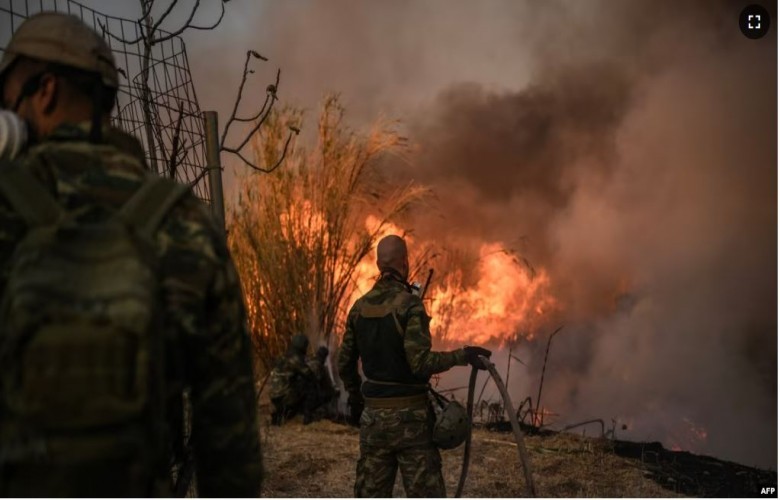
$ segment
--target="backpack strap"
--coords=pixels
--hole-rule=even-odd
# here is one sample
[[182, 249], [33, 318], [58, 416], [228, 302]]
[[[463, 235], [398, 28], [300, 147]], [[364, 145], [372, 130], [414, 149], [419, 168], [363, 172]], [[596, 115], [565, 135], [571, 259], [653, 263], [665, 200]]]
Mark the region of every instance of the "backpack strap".
[[189, 188], [169, 180], [157, 177], [151, 177], [138, 190], [119, 210], [120, 217], [142, 234], [147, 237], [151, 238], [165, 217]]
[[358, 314], [365, 318], [382, 318], [388, 315], [392, 315], [398, 334], [404, 336], [404, 330], [398, 318], [398, 310], [405, 305], [408, 299], [408, 294], [399, 293], [391, 301], [380, 304], [372, 304], [361, 301], [358, 306]]
[[28, 226], [43, 226], [55, 223], [63, 216], [63, 210], [54, 198], [36, 178], [17, 164], [5, 161], [0, 163], [0, 192], [6, 199], [13, 209], [24, 219]]
[[444, 396], [435, 390], [432, 386], [428, 385], [429, 391], [436, 403], [438, 404], [439, 408], [443, 409], [450, 401]]

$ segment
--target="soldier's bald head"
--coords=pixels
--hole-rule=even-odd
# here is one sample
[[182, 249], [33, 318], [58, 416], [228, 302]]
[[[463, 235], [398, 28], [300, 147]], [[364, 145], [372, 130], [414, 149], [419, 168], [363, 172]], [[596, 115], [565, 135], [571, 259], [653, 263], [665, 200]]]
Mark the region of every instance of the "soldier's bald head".
[[396, 271], [403, 279], [407, 279], [409, 270], [408, 261], [408, 253], [405, 241], [400, 237], [396, 235], [389, 235], [380, 240], [377, 247], [377, 265], [381, 273]]

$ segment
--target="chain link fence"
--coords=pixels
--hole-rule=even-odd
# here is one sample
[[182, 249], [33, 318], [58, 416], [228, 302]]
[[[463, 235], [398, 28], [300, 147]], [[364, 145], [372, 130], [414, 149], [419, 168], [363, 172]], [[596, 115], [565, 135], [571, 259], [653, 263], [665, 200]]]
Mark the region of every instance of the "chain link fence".
[[181, 37], [171, 35], [158, 29], [154, 32], [155, 42], [149, 46], [144, 43], [144, 30], [138, 21], [104, 14], [72, 0], [0, 0], [0, 56], [5, 49], [14, 32], [25, 19], [41, 11], [56, 11], [74, 15], [101, 34], [113, 51], [120, 75], [120, 83], [117, 101], [112, 117], [113, 124], [136, 137], [143, 145], [150, 168], [163, 176], [170, 177], [191, 185], [195, 194], [209, 204], [210, 198], [206, 163], [204, 125], [191, 75], [185, 44]]

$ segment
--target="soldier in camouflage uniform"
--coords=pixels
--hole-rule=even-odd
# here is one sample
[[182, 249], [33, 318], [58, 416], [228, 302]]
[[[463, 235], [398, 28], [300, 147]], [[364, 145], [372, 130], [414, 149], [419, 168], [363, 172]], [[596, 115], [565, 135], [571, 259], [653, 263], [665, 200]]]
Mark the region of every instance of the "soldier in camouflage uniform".
[[315, 402], [314, 377], [306, 361], [306, 354], [309, 344], [308, 338], [301, 332], [292, 337], [287, 354], [278, 360], [270, 376], [270, 386], [269, 395], [273, 406], [272, 425], [281, 425], [284, 421], [292, 418], [299, 413], [303, 413], [305, 423], [311, 422]]
[[[240, 497], [257, 496], [261, 483], [261, 456], [257, 425], [250, 345], [240, 284], [223, 236], [205, 206], [187, 190], [164, 218], [151, 238], [157, 256], [163, 331], [164, 351], [156, 354], [165, 361], [165, 416], [155, 424], [171, 441], [163, 445], [172, 455], [181, 421], [182, 391], [189, 387], [192, 406], [192, 439], [199, 492], [201, 496]], [[32, 141], [16, 164], [2, 167], [18, 169], [37, 182], [72, 220], [94, 222], [113, 217], [131, 196], [155, 176], [145, 169], [142, 147], [135, 139], [107, 125], [119, 81], [113, 55], [103, 39], [75, 17], [50, 12], [31, 17], [18, 28], [0, 62], [0, 84], [3, 106], [19, 114], [28, 124]], [[94, 447], [78, 449], [90, 436], [73, 435], [72, 447], [41, 448], [43, 455], [30, 460], [13, 454], [7, 440], [19, 437], [2, 431], [8, 428], [10, 401], [2, 399], [0, 409], [0, 496], [99, 496], [171, 496], [171, 484], [138, 484], [128, 480], [137, 464], [84, 458], [100, 451]], [[4, 194], [0, 196], [0, 289], [5, 293], [9, 280], [9, 264], [18, 244], [28, 231], [28, 223]], [[80, 456], [64, 465], [48, 461], [49, 451], [60, 457]], [[156, 471], [157, 477], [168, 477], [169, 457], [164, 457]], [[59, 442], [67, 442], [67, 429], [59, 429]]]
[[313, 399], [315, 400], [314, 411], [324, 406], [327, 407], [332, 400], [338, 396], [338, 391], [335, 390], [332, 380], [325, 364], [329, 351], [328, 347], [321, 346], [312, 358], [307, 361], [307, 364], [312, 373], [314, 383], [311, 388], [314, 392]]
[[[409, 268], [405, 241], [397, 236], [388, 236], [380, 241], [377, 248], [377, 262], [381, 275], [375, 286], [355, 303], [349, 313], [338, 362], [340, 376], [349, 395], [349, 401], [353, 416], [360, 419], [360, 455], [356, 472], [355, 497], [391, 497], [396, 474], [399, 467], [407, 497], [445, 497], [440, 455], [432, 440], [434, 415], [427, 395], [430, 377], [458, 365], [470, 364], [481, 367], [477, 355], [490, 356], [490, 350], [468, 346], [451, 352], [432, 352], [428, 317], [421, 299], [412, 293], [407, 281]], [[362, 383], [357, 366], [360, 358], [365, 379]]]

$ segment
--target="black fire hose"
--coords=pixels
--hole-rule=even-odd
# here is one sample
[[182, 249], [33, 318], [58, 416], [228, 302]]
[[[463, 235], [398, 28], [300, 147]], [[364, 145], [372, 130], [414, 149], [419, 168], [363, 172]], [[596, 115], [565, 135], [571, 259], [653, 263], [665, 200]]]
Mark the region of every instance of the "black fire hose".
[[470, 461], [470, 454], [473, 420], [473, 403], [475, 386], [478, 372], [478, 368], [473, 367], [470, 376], [468, 388], [467, 410], [468, 420], [468, 428], [469, 430], [465, 441], [464, 452], [461, 474], [455, 495], [455, 498], [460, 498], [464, 487]]
[[[519, 458], [524, 472], [527, 496], [536, 497], [537, 493], [532, 473], [531, 462], [524, 444], [523, 435], [509, 394], [493, 363], [483, 356], [478, 356], [490, 374], [503, 398], [505, 410], [509, 418], [516, 442]], [[462, 493], [470, 459], [471, 432], [472, 428], [470, 424], [464, 450], [464, 457], [461, 475], [455, 497], [459, 498]], [[470, 378], [467, 409], [469, 417], [469, 423], [471, 424], [473, 405], [473, 396], [478, 368], [473, 368]]]

